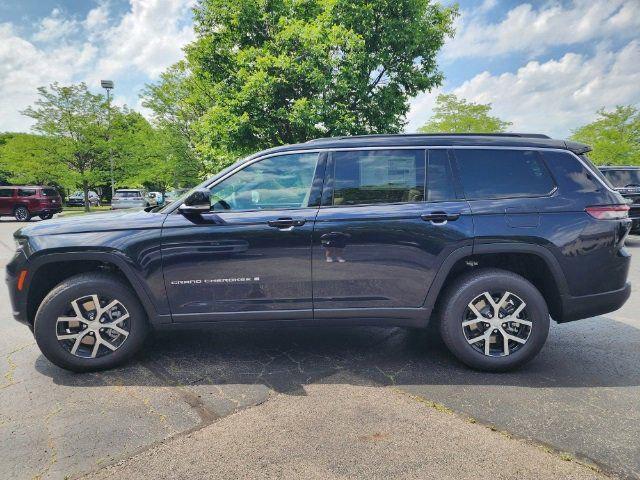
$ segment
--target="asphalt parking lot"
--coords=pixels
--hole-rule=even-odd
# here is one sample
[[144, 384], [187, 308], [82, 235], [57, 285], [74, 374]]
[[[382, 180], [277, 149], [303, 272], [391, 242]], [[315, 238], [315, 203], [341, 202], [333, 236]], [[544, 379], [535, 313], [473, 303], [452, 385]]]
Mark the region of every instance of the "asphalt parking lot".
[[[454, 360], [436, 338], [403, 329], [351, 328], [217, 328], [204, 331], [156, 335], [138, 361], [117, 370], [77, 376], [54, 367], [40, 354], [28, 329], [11, 319], [6, 287], [0, 285], [0, 296], [0, 478], [62, 478], [90, 472], [147, 449], [171, 437], [195, 431], [240, 410], [272, 401], [279, 396], [305, 396], [305, 389], [342, 379], [346, 382], [390, 386], [440, 404], [480, 422], [598, 464], [603, 470], [626, 478], [640, 478], [640, 293], [635, 293], [622, 310], [609, 315], [552, 327], [547, 344], [539, 356], [522, 370], [506, 374], [488, 374], [471, 371]], [[0, 266], [4, 267], [14, 250], [11, 234], [21, 224], [3, 219], [0, 223]], [[632, 263], [631, 281], [640, 286], [640, 255]], [[640, 236], [627, 242], [632, 252], [640, 253]], [[478, 445], [478, 456], [483, 456], [482, 445]]]

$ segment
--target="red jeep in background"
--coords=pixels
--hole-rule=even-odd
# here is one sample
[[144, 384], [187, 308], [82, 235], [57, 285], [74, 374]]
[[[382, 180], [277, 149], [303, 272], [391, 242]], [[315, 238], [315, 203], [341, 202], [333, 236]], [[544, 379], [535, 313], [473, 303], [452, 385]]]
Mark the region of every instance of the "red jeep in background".
[[50, 219], [54, 214], [62, 211], [62, 200], [57, 190], [53, 187], [31, 186], [0, 186], [0, 216], [14, 216], [17, 221], [27, 221], [34, 216], [39, 216], [42, 220]]

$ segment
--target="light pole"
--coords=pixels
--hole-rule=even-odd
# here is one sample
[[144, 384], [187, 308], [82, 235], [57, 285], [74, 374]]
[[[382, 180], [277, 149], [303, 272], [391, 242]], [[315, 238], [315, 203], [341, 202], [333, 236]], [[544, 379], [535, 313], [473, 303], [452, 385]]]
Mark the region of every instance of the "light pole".
[[110, 115], [111, 107], [110, 103], [111, 101], [110, 92], [114, 87], [114, 82], [111, 80], [101, 80], [101, 86], [105, 89], [107, 93], [108, 113], [108, 146], [110, 166], [111, 186], [111, 198], [113, 198], [115, 192], [114, 183], [114, 169], [113, 158], [111, 150], [110, 127], [111, 129], [111, 113]]

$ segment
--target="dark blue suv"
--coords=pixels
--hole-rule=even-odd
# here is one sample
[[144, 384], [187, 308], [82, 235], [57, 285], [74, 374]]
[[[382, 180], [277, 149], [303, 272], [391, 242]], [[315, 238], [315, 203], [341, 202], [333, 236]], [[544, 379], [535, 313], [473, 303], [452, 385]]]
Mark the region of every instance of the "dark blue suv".
[[631, 257], [624, 246], [630, 227], [627, 204], [587, 159], [588, 146], [538, 135], [506, 134], [501, 135], [413, 135], [328, 138], [262, 151], [229, 167], [163, 209], [102, 214], [51, 221], [24, 227], [14, 235], [19, 249], [6, 271], [15, 317], [30, 326], [44, 355], [56, 365], [75, 371], [103, 369], [121, 363], [139, 350], [149, 330], [209, 324], [364, 325], [422, 327], [435, 324], [449, 349], [468, 366], [497, 372], [519, 366], [537, 355], [546, 340], [550, 318], [561, 323], [618, 310], [631, 294], [627, 276]]

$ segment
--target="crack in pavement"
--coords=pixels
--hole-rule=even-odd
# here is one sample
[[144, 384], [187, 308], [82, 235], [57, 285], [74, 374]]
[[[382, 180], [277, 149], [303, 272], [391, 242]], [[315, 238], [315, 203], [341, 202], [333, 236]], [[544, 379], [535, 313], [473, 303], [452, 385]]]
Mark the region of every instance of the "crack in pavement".
[[4, 374], [5, 382], [0, 387], [0, 391], [14, 385], [17, 383], [14, 378], [14, 374], [17, 367], [17, 363], [13, 360], [13, 355], [23, 350], [28, 347], [35, 345], [35, 342], [31, 342], [20, 346], [6, 354], [5, 358], [9, 366], [8, 371]]

